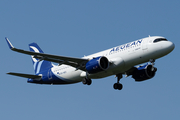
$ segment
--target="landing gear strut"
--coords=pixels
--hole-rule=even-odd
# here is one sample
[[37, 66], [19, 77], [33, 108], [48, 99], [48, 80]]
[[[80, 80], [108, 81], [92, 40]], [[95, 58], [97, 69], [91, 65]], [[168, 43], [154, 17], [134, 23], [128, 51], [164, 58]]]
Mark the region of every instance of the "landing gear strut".
[[113, 87], [116, 91], [117, 89], [120, 90], [123, 88], [123, 85], [120, 83], [119, 82], [122, 77], [122, 74], [118, 74], [116, 75], [117, 79], [117, 83], [114, 84]]
[[91, 85], [92, 81], [88, 76], [88, 73], [86, 71], [86, 76], [82, 81], [83, 84], [86, 85]]
[[155, 65], [155, 59], [150, 59], [149, 62], [153, 65]]
[[148, 61], [152, 64], [152, 68], [151, 71], [157, 71], [157, 68], [154, 67], [155, 63], [155, 59], [151, 59]]

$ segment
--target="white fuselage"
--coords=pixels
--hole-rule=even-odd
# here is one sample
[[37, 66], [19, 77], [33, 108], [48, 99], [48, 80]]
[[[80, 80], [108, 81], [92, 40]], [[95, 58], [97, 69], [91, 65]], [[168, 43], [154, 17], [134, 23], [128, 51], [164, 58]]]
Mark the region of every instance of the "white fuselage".
[[[109, 67], [108, 69], [98, 73], [94, 74], [88, 74], [88, 77], [94, 79], [106, 77], [112, 75], [116, 75], [120, 73], [123, 74], [128, 70], [134, 66], [140, 64], [147, 62], [151, 59], [157, 59], [166, 55], [171, 52], [174, 48], [174, 44], [172, 42], [168, 41], [162, 41], [154, 43], [153, 41], [158, 38], [162, 38], [164, 37], [156, 36], [152, 36], [154, 37], [149, 37], [141, 39], [125, 44], [116, 47], [100, 52], [87, 56], [86, 56], [82, 58], [91, 59], [101, 56], [105, 56], [109, 61]], [[56, 66], [52, 67], [51, 69], [54, 75], [59, 78], [65, 80], [70, 83], [80, 82], [84, 78], [87, 76], [87, 72], [80, 70], [76, 70], [76, 68], [66, 65], [62, 64], [64, 65]]]

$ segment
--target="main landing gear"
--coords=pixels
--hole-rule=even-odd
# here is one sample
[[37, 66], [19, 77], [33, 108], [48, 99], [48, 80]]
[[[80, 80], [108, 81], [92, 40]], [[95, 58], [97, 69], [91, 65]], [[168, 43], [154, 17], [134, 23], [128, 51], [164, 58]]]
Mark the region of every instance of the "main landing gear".
[[86, 76], [82, 81], [83, 84], [86, 85], [91, 85], [92, 81], [88, 76], [88, 73], [86, 71]]
[[116, 75], [117, 79], [117, 83], [114, 84], [113, 87], [116, 91], [117, 89], [120, 90], [123, 88], [123, 85], [120, 83], [119, 82], [122, 77], [122, 74], [118, 74]]
[[92, 81], [92, 80], [88, 78], [84, 78], [82, 81], [82, 82], [84, 85], [88, 84], [86, 85], [91, 85]]

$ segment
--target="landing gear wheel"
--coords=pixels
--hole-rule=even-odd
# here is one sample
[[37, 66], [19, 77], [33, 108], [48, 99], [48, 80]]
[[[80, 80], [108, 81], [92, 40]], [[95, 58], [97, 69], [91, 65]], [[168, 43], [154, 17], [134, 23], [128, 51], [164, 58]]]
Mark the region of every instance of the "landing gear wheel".
[[91, 79], [87, 79], [87, 85], [91, 85], [92, 81]]
[[114, 84], [113, 87], [116, 91], [117, 89], [120, 90], [123, 88], [123, 85], [120, 83], [119, 82], [122, 77], [122, 74], [121, 73], [116, 75], [117, 79], [117, 83]]
[[82, 81], [82, 82], [85, 86], [87, 83], [87, 81], [85, 77]]
[[113, 86], [116, 91], [117, 89], [120, 90], [123, 88], [123, 85], [119, 83], [115, 83]]
[[84, 78], [82, 81], [82, 83], [86, 85], [87, 83], [87, 85], [91, 85], [92, 81], [91, 79]]
[[113, 87], [116, 91], [118, 88], [118, 83], [115, 83], [113, 86]]
[[122, 84], [118, 84], [118, 90], [120, 90], [124, 87], [123, 86]]

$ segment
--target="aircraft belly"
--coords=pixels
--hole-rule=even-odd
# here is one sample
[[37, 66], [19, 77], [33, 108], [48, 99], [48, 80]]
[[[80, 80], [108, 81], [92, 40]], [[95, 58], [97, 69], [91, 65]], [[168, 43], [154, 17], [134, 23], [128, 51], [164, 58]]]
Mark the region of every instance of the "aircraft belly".
[[113, 75], [113, 72], [111, 71], [103, 71], [95, 74], [91, 74], [88, 76], [92, 79], [97, 79], [107, 77]]

